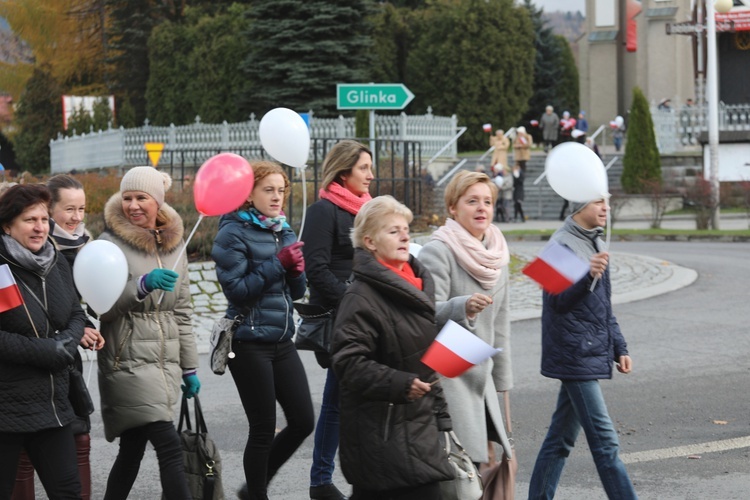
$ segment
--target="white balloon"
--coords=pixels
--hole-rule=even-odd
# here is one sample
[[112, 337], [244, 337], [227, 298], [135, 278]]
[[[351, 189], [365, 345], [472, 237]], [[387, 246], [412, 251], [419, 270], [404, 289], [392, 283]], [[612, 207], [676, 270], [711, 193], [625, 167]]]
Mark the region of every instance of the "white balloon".
[[732, 9], [734, 4], [733, 0], [716, 0], [714, 7], [716, 12], [721, 14], [728, 13]]
[[259, 123], [259, 134], [261, 143], [266, 152], [279, 162], [297, 168], [302, 168], [306, 167], [310, 146], [310, 134], [307, 125], [301, 116], [294, 111], [287, 108], [280, 107], [272, 110], [265, 114]]
[[128, 276], [128, 266], [126, 258], [121, 249], [113, 243], [105, 240], [96, 240], [85, 245], [76, 256], [73, 271], [74, 282], [84, 301], [98, 314], [102, 314], [110, 310], [119, 298], [125, 287]]
[[409, 246], [409, 252], [413, 257], [418, 258], [418, 255], [422, 248], [422, 245], [415, 243], [411, 243], [410, 241]]
[[624, 121], [623, 117], [618, 115], [619, 116], [616, 116], [615, 120], [614, 120], [617, 126], [620, 127], [623, 125]]
[[552, 149], [546, 158], [545, 171], [548, 182], [555, 192], [565, 199], [574, 202], [588, 202], [609, 197], [607, 175], [603, 164], [599, 157], [589, 148], [582, 144], [575, 142], [565, 142]]

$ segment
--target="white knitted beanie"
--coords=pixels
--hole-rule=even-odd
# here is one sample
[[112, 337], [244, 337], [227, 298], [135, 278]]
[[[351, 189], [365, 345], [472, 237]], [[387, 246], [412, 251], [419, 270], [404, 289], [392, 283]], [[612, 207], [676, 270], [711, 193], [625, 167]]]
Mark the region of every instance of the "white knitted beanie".
[[163, 205], [165, 197], [165, 193], [170, 187], [172, 183], [171, 177], [166, 173], [159, 171], [152, 167], [148, 166], [138, 166], [131, 169], [124, 175], [121, 181], [120, 190], [121, 194], [127, 191], [141, 191], [147, 193], [156, 200], [159, 207]]

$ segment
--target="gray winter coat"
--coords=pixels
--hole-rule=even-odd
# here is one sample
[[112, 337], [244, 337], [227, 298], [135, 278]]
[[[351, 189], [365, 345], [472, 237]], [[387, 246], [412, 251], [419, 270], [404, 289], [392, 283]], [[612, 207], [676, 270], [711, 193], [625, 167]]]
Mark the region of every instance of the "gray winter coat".
[[157, 304], [163, 292], [157, 289], [141, 300], [137, 297], [137, 279], [156, 268], [173, 269], [182, 244], [183, 228], [182, 221], [176, 211], [166, 204], [161, 205], [157, 218], [158, 233], [133, 225], [122, 211], [121, 194], [117, 193], [107, 202], [104, 213], [106, 228], [100, 239], [111, 241], [123, 251], [128, 263], [129, 276], [124, 291], [114, 306], [101, 316], [101, 332], [107, 343], [98, 354], [99, 384], [105, 436], [108, 441], [112, 441], [126, 430], [154, 422], [174, 420], [174, 405], [180, 402], [180, 387], [183, 369], [197, 368], [198, 358], [191, 320], [192, 310], [187, 261], [184, 253], [175, 269], [180, 276], [173, 292], [165, 292], [161, 304]]
[[[485, 406], [488, 410], [492, 424], [503, 442], [503, 446], [510, 456], [510, 443], [504, 437], [504, 427], [497, 392], [510, 390], [513, 386], [511, 359], [508, 270], [504, 268], [498, 283], [491, 290], [486, 290], [459, 265], [449, 247], [442, 241], [432, 240], [420, 250], [419, 259], [428, 269], [434, 278], [438, 328], [442, 328], [448, 320], [452, 320], [469, 330], [487, 343], [503, 351], [481, 364], [473, 367], [458, 377], [441, 379], [456, 434], [474, 462], [488, 462], [487, 444], [488, 440]], [[473, 321], [466, 318], [466, 303], [470, 296], [477, 292], [493, 296], [493, 305], [478, 314]]]

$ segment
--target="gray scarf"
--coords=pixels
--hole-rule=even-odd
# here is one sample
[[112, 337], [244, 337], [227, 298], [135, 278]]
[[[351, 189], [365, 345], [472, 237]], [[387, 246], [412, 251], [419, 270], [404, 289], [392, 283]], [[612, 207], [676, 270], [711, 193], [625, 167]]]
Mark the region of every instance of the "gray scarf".
[[588, 262], [593, 255], [605, 247], [601, 237], [604, 228], [598, 227], [589, 230], [585, 229], [575, 222], [573, 218], [569, 216], [565, 220], [564, 224], [555, 232], [551, 238], [573, 250], [574, 253]]
[[2, 234], [3, 242], [10, 256], [22, 267], [45, 277], [54, 263], [55, 253], [54, 247], [48, 239], [41, 249], [36, 253], [31, 252], [30, 250], [22, 245], [12, 237], [6, 234]]

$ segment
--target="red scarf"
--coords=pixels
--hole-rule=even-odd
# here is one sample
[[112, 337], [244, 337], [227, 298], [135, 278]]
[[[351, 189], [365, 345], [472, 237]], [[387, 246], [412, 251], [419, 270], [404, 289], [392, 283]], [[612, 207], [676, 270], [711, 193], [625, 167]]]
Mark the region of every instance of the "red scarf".
[[412, 268], [408, 262], [404, 263], [403, 269], [398, 269], [397, 267], [390, 265], [381, 260], [378, 260], [380, 263], [414, 286], [419, 290], [423, 291], [423, 280], [416, 276]]
[[336, 182], [332, 182], [327, 189], [320, 189], [319, 194], [319, 198], [328, 200], [337, 206], [350, 213], [356, 215], [364, 204], [372, 199], [371, 195], [368, 192], [360, 196], [356, 196], [350, 191]]

